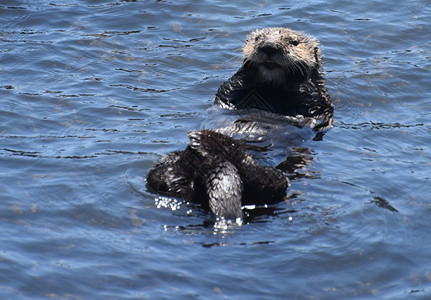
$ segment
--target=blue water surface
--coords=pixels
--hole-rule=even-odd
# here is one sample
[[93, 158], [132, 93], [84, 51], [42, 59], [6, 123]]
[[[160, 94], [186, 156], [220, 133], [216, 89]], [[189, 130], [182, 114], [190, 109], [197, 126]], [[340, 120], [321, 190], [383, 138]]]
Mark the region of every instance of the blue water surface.
[[[235, 1], [51, 1], [2, 0], [0, 7], [0, 299], [427, 299], [431, 298], [431, 148], [431, 44], [431, 5], [427, 0], [392, 1]], [[250, 30], [274, 26], [288, 27], [308, 33], [320, 40], [328, 89], [334, 102], [336, 123], [321, 141], [309, 141], [305, 144], [313, 160], [300, 171], [303, 175], [293, 180], [285, 201], [263, 213], [257, 213], [243, 226], [217, 231], [211, 224], [211, 216], [197, 206], [188, 205], [177, 199], [159, 197], [146, 189], [145, 175], [158, 159], [170, 151], [184, 149], [187, 143], [187, 131], [200, 127], [219, 85], [235, 73], [241, 64], [241, 48]]]

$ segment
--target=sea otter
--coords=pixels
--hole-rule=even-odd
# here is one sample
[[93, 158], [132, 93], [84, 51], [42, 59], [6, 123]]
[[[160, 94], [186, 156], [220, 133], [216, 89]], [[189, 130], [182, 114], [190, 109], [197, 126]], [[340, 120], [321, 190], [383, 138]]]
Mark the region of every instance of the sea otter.
[[[285, 195], [289, 182], [285, 174], [277, 167], [261, 166], [249, 152], [260, 153], [266, 151], [268, 147], [260, 147], [241, 139], [233, 138], [236, 132], [252, 131], [261, 124], [256, 118], [250, 117], [245, 119], [242, 117], [227, 128], [214, 128], [210, 130], [190, 131], [189, 136], [190, 142], [185, 150], [170, 153], [161, 159], [147, 174], [147, 185], [157, 192], [180, 197], [197, 202], [210, 209], [216, 218], [235, 219], [242, 219], [242, 206], [246, 204], [271, 204], [281, 201]], [[215, 96], [215, 103], [222, 107], [240, 112], [256, 111], [265, 111], [282, 117], [284, 121], [297, 127], [310, 126], [320, 137], [326, 129], [331, 128], [333, 117], [333, 106], [325, 86], [322, 73], [320, 52], [317, 40], [300, 32], [284, 28], [266, 28], [251, 32], [243, 49], [244, 58], [241, 68], [227, 81], [220, 86]], [[263, 112], [259, 118], [268, 118]]]

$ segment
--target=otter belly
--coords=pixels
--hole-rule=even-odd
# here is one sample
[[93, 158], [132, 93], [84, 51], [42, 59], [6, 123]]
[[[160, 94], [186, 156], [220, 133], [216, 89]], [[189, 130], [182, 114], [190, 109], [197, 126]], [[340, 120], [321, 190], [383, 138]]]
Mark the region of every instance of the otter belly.
[[213, 130], [232, 137], [252, 142], [256, 145], [260, 145], [264, 146], [269, 145], [268, 151], [262, 152], [263, 151], [256, 152], [249, 148], [249, 152], [254, 155], [255, 159], [264, 165], [269, 166], [276, 166], [291, 154], [292, 149], [302, 147], [307, 144], [316, 136], [316, 132], [309, 126], [306, 119], [302, 117], [290, 117], [256, 109], [228, 110], [214, 106], [209, 108], [202, 123], [201, 129]]

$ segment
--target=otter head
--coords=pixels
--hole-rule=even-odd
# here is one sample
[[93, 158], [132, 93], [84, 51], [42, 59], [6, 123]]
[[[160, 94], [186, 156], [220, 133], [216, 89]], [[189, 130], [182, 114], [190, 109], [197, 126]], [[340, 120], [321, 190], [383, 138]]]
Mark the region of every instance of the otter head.
[[248, 36], [247, 41], [243, 49], [243, 57], [244, 55], [243, 67], [248, 67], [256, 68], [259, 74], [260, 80], [276, 84], [280, 84], [284, 82], [288, 79], [293, 80], [303, 80], [311, 76], [314, 72], [320, 68], [320, 54], [318, 46], [318, 41], [311, 37], [300, 32], [291, 30], [287, 28], [265, 28], [253, 32]]

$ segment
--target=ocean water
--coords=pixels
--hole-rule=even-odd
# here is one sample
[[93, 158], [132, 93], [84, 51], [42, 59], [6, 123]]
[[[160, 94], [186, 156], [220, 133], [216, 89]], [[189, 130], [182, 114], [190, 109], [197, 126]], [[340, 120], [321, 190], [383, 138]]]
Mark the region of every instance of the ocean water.
[[[394, 2], [379, 0], [362, 2], [342, 1], [292, 1], [284, 4], [274, 1], [70, 1], [3, 1], [0, 8], [0, 299], [431, 299], [431, 50], [431, 5], [425, 0]], [[220, 231], [212, 227], [209, 214], [178, 199], [160, 197], [147, 190], [144, 178], [150, 167], [166, 153], [184, 148], [187, 143], [187, 131], [200, 127], [219, 85], [233, 74], [241, 65], [241, 49], [247, 34], [254, 29], [273, 26], [288, 27], [308, 33], [320, 40], [328, 89], [334, 102], [336, 123], [320, 142], [308, 141], [305, 145], [313, 159], [287, 191], [287, 200], [255, 216], [242, 226]]]

